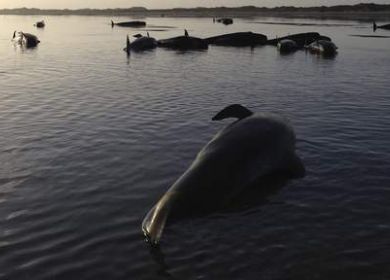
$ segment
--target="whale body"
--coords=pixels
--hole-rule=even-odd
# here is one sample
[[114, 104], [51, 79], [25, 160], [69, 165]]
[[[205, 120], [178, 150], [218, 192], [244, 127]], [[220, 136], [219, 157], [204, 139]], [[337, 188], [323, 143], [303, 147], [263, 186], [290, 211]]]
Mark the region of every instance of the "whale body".
[[298, 46], [295, 41], [294, 41], [290, 39], [283, 39], [279, 41], [277, 45], [277, 49], [282, 53], [288, 53], [296, 51], [298, 48]]
[[212, 120], [219, 120], [230, 117], [239, 118], [234, 122], [215, 135], [213, 139], [202, 148], [191, 165], [168, 190], [148, 213], [142, 222], [142, 229], [149, 242], [153, 244], [158, 244], [162, 235], [165, 224], [170, 220], [195, 216], [209, 213], [227, 205], [248, 187], [258, 182], [259, 178], [272, 174], [292, 178], [303, 177], [305, 172], [304, 166], [299, 158], [295, 153], [295, 135], [292, 127], [286, 119], [278, 115], [270, 114], [254, 114], [243, 106], [236, 104], [227, 107], [217, 114]]
[[37, 46], [40, 42], [40, 41], [37, 36], [33, 35], [34, 34], [27, 33], [20, 31], [21, 32], [14, 31], [12, 40], [13, 40], [17, 43], [27, 48], [33, 48]]
[[375, 23], [377, 22], [373, 22], [373, 29], [374, 33], [377, 29], [381, 29], [390, 30], [390, 24], [379, 25], [379, 26]]
[[256, 33], [248, 32], [235, 32], [237, 33], [232, 33], [216, 36], [210, 37], [205, 39], [208, 44], [212, 44], [222, 46], [250, 46], [263, 45], [267, 42], [267, 38], [265, 35]]
[[327, 55], [331, 56], [336, 54], [338, 49], [336, 45], [333, 42], [324, 40], [319, 40], [312, 43], [306, 47], [311, 53], [313, 53]]
[[296, 43], [298, 48], [302, 48], [306, 45], [313, 43], [314, 41], [321, 40], [326, 40], [331, 41], [331, 38], [322, 35], [316, 32], [309, 32], [305, 33], [302, 33], [294, 34], [278, 38], [272, 39], [267, 41], [266, 44], [271, 45], [277, 46], [278, 43], [282, 40], [289, 39], [287, 40], [292, 40]]
[[43, 19], [42, 21], [40, 21], [36, 22], [35, 26], [38, 28], [44, 28], [45, 27], [45, 23]]
[[203, 50], [208, 49], [208, 43], [203, 39], [195, 37], [189, 36], [188, 32], [186, 29], [185, 32], [184, 36], [179, 36], [167, 39], [159, 40], [157, 43], [159, 47], [174, 49], [181, 50]]
[[112, 21], [111, 19], [111, 23], [112, 29], [115, 25], [123, 27], [128, 27], [139, 28], [144, 27], [146, 26], [146, 22], [142, 21], [136, 21], [120, 22], [114, 23], [113, 19]]
[[127, 36], [126, 41], [126, 46], [124, 49], [129, 55], [130, 51], [132, 51], [141, 52], [141, 51], [153, 49], [157, 47], [157, 43], [156, 39], [149, 36], [149, 33], [147, 33], [147, 36], [142, 36], [141, 34], [137, 34], [133, 36], [133, 37], [137, 38], [132, 42], [130, 42], [129, 36]]

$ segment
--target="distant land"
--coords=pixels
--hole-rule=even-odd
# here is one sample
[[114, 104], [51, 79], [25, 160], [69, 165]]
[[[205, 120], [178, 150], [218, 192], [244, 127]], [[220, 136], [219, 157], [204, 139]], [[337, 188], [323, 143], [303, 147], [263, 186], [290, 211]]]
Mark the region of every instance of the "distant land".
[[115, 9], [79, 9], [75, 10], [65, 9], [61, 10], [53, 9], [19, 8], [13, 9], [0, 9], [0, 15], [94, 15], [111, 16], [154, 17], [248, 17], [255, 17], [259, 16], [272, 17], [308, 18], [331, 19], [349, 19], [366, 21], [377, 20], [390, 20], [390, 4], [362, 4], [312, 7], [302, 7], [286, 6], [271, 8], [250, 6], [234, 7], [223, 7], [207, 8], [203, 7], [191, 8], [157, 9], [147, 9], [143, 7], [138, 7]]

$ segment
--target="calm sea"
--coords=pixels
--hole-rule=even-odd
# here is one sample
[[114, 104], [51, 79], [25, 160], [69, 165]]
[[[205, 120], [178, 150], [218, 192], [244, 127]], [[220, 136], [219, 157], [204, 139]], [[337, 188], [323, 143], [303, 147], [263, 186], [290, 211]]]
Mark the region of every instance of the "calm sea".
[[[133, 54], [128, 59], [123, 51], [126, 36], [145, 31], [110, 26], [110, 17], [47, 16], [43, 18], [48, 26], [39, 30], [32, 25], [42, 17], [22, 16], [0, 16], [0, 280], [41, 279], [309, 279], [390, 279], [390, 38], [356, 38], [349, 35], [373, 35], [371, 24], [351, 21], [324, 21], [265, 18], [237, 19], [231, 27], [212, 23], [212, 19], [180, 18], [147, 18], [151, 36], [161, 39], [182, 34], [185, 27], [191, 35], [203, 37], [237, 31], [254, 31], [272, 37], [300, 32], [317, 31], [332, 38], [339, 48], [337, 57], [326, 59], [300, 51], [290, 55], [280, 55], [272, 45], [255, 48], [210, 47], [208, 51], [179, 52], [161, 49]], [[257, 112], [275, 112], [290, 118], [298, 138], [297, 149], [307, 168], [307, 177], [290, 182], [266, 201], [244, 210], [175, 223], [165, 230], [160, 249], [151, 250], [141, 234], [141, 220], [155, 202], [186, 169], [199, 150], [212, 136], [230, 121], [212, 122], [210, 118], [224, 106], [238, 102]], [[11, 43], [13, 30], [35, 33], [42, 42], [36, 49], [24, 50]], [[390, 31], [378, 30], [375, 35], [390, 36]]]

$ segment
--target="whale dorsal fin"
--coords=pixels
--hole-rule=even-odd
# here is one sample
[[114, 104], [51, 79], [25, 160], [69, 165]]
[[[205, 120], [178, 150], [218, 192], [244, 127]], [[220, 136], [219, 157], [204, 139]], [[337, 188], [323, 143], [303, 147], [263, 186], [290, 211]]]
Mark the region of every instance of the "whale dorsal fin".
[[250, 111], [250, 110], [243, 106], [239, 104], [233, 104], [226, 107], [218, 113], [211, 119], [214, 120], [221, 120], [227, 118], [237, 118], [240, 120], [247, 117], [252, 115], [254, 113]]

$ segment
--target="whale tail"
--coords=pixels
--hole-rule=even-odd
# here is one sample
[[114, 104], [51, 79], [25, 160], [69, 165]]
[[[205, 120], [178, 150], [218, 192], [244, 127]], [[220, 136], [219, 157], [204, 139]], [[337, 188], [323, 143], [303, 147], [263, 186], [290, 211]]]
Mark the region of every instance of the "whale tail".
[[377, 25], [375, 21], [373, 23], [373, 31], [375, 32], [377, 28]]
[[148, 213], [145, 217], [142, 223], [142, 229], [148, 241], [153, 245], [157, 245], [161, 238], [170, 211], [169, 202], [170, 195], [164, 195], [160, 200]]
[[115, 23], [114, 24], [113, 20], [111, 20], [111, 24], [112, 28], [114, 27]]

